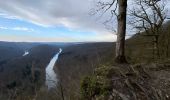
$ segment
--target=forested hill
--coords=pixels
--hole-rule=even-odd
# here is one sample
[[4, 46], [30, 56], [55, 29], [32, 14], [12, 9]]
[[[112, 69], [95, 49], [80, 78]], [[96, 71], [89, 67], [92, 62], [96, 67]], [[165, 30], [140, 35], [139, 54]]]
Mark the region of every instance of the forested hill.
[[[91, 78], [84, 81], [87, 86], [89, 81], [95, 82], [96, 80], [96, 76], [99, 76], [93, 73], [98, 73], [104, 75], [103, 78], [107, 74], [112, 73], [111, 70], [113, 70], [111, 66], [115, 66], [114, 60], [115, 50], [114, 52], [115, 47], [115, 43], [86, 43], [84, 44], [80, 44], [73, 46], [65, 48], [60, 56], [59, 60], [56, 64], [56, 71], [59, 75], [61, 79], [61, 83], [64, 89], [63, 90], [66, 98], [71, 97], [69, 98], [73, 98], [70, 100], [76, 100], [79, 96], [80, 98], [80, 85], [81, 81], [85, 76], [89, 75], [93, 76], [91, 81]], [[126, 56], [129, 63], [133, 65], [138, 64], [144, 63], [151, 67], [153, 67], [154, 66], [148, 64], [157, 62], [160, 63], [165, 62], [170, 63], [168, 60], [170, 57], [170, 51], [169, 47], [170, 39], [170, 22], [166, 22], [168, 23], [165, 23], [163, 28], [163, 32], [160, 33], [159, 43], [160, 55], [160, 59], [154, 58], [153, 51], [153, 37], [145, 36], [145, 33], [137, 34], [136, 34], [129, 39], [126, 40]], [[151, 73], [163, 75], [158, 70], [158, 73], [153, 72], [149, 72]], [[158, 82], [162, 81], [157, 76], [157, 82]], [[93, 83], [88, 85], [92, 86], [94, 85], [99, 83]], [[165, 72], [165, 75], [168, 75], [169, 72]], [[101, 81], [105, 82], [107, 80], [100, 80], [101, 83]], [[163, 84], [156, 83], [154, 84], [159, 84], [160, 86]], [[94, 92], [92, 89], [90, 92]], [[104, 88], [109, 88], [107, 87], [101, 87]], [[86, 86], [87, 92], [88, 90]], [[91, 87], [89, 87], [89, 91]], [[95, 87], [93, 88], [97, 88], [99, 87]], [[118, 71], [120, 70], [115, 70]], [[121, 73], [116, 73], [119, 74]], [[69, 85], [68, 83], [69, 80]], [[104, 91], [107, 92], [109, 91]]]
[[[128, 62], [128, 64], [121, 64], [121, 65], [114, 63], [114, 60], [110, 58], [111, 59], [107, 61], [101, 64], [96, 68], [94, 70], [93, 74], [84, 78], [83, 79], [81, 83], [81, 97], [85, 100], [89, 99], [96, 100], [169, 100], [170, 98], [170, 86], [169, 88], [170, 83], [169, 78], [170, 80], [170, 51], [169, 47], [170, 39], [170, 22], [168, 22], [163, 25], [163, 27], [161, 31], [158, 35], [157, 48], [154, 44], [155, 42], [155, 38], [151, 36], [150, 36], [145, 32], [138, 34], [135, 35], [126, 41], [126, 54]], [[160, 52], [159, 53], [155, 53], [156, 49]]]
[[[61, 44], [49, 43], [45, 43], [41, 44], [37, 43], [20, 43], [4, 42], [0, 42], [0, 90], [3, 90], [0, 97], [4, 100], [9, 97], [8, 93], [14, 93], [17, 88], [17, 95], [10, 98], [16, 98], [13, 100], [23, 100], [23, 98], [26, 100], [36, 97], [36, 100], [63, 100], [63, 95], [66, 100], [92, 100], [108, 100], [108, 96], [111, 97], [111, 94], [118, 96], [122, 95], [126, 97], [126, 95], [133, 97], [145, 97], [140, 100], [148, 100], [145, 98], [154, 97], [150, 100], [160, 100], [162, 99], [155, 99], [155, 95], [158, 97], [166, 97], [166, 95], [170, 96], [169, 86], [170, 82], [168, 81], [169, 77], [170, 55], [169, 42], [170, 44], [170, 22], [164, 23], [163, 31], [159, 35], [159, 42], [160, 60], [152, 54], [154, 49], [153, 44], [154, 38], [146, 35], [145, 37], [145, 33], [136, 34], [130, 38], [126, 40], [126, 57], [129, 63], [129, 64], [121, 66], [116, 64], [114, 61], [115, 51], [115, 42], [87, 43], [66, 43]], [[44, 83], [45, 81], [45, 68], [49, 62], [52, 56], [58, 52], [58, 48], [62, 48], [62, 52], [59, 56], [59, 58], [56, 63], [54, 69], [57, 75], [58, 80], [58, 86], [55, 91], [48, 91], [45, 87]], [[26, 49], [30, 53], [26, 56], [22, 56]], [[159, 95], [157, 95], [157, 91], [161, 91]], [[119, 100], [120, 97], [118, 97], [114, 100]], [[164, 99], [161, 100], [168, 100], [170, 99]]]
[[[156, 57], [158, 55], [153, 55], [153, 50], [155, 49], [154, 46], [153, 42], [156, 41], [153, 39], [155, 38], [151, 36], [147, 36], [145, 32], [141, 33], [136, 34], [130, 38], [131, 39], [126, 40], [126, 55], [131, 58], [128, 60], [132, 60], [132, 62], [148, 62], [153, 61]], [[158, 42], [159, 55], [161, 59], [166, 59], [170, 57], [170, 50], [169, 46], [170, 40], [170, 21], [169, 21], [164, 24], [162, 29], [159, 35]]]

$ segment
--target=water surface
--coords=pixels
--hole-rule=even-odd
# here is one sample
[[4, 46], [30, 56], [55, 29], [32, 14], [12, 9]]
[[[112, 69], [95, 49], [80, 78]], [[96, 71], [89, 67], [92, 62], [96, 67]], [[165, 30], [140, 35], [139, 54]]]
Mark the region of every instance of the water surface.
[[46, 85], [48, 88], [49, 89], [56, 87], [57, 81], [57, 76], [54, 70], [55, 63], [58, 59], [59, 55], [62, 51], [62, 49], [60, 48], [58, 53], [52, 58], [50, 62], [46, 68]]
[[22, 56], [25, 56], [29, 54], [28, 50], [27, 52], [26, 50]]

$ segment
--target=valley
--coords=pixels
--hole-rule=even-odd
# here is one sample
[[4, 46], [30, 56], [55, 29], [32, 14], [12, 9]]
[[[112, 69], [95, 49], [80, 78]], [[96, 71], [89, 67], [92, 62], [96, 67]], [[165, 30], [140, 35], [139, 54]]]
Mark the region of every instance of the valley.
[[[96, 82], [96, 77], [106, 77], [103, 79], [98, 80], [102, 86], [98, 88], [97, 93], [100, 91], [110, 92], [113, 86], [106, 82], [113, 79], [108, 78], [106, 74], [113, 73], [111, 75], [119, 75], [117, 76], [112, 76], [117, 79], [122, 78], [118, 73], [109, 72], [114, 70], [117, 72], [119, 72], [118, 68], [129, 76], [124, 75], [128, 78], [135, 73], [142, 75], [142, 77], [137, 77], [138, 80], [144, 80], [137, 83], [146, 82], [146, 87], [153, 86], [154, 88], [159, 87], [156, 89], [163, 89], [167, 96], [169, 96], [169, 65], [170, 63], [169, 58], [170, 56], [165, 54], [170, 54], [170, 50], [166, 48], [168, 46], [167, 41], [169, 41], [169, 25], [170, 24], [166, 23], [164, 32], [160, 36], [159, 44], [160, 48], [160, 59], [154, 58], [152, 51], [153, 51], [152, 44], [152, 38], [146, 37], [143, 35], [146, 33], [137, 34], [126, 40], [126, 57], [129, 63], [128, 65], [122, 65], [127, 67], [122, 67], [114, 62], [115, 51], [115, 42], [108, 42], [66, 43], [40, 43], [4, 42], [0, 42], [0, 100], [29, 100], [29, 98], [33, 98], [36, 100], [63, 100], [63, 98], [66, 100], [82, 100], [82, 87], [86, 82], [88, 78], [87, 84], [91, 84], [89, 79], [95, 79], [91, 82]], [[127, 73], [128, 68], [135, 71], [133, 74], [131, 72]], [[101, 87], [105, 85], [102, 81], [107, 83], [106, 87]], [[128, 88], [123, 88], [120, 86], [121, 91]], [[147, 75], [152, 78], [149, 80]], [[115, 70], [115, 66], [120, 66], [117, 68]], [[149, 86], [147, 82], [151, 83]], [[104, 89], [106, 90], [100, 90], [100, 88]], [[162, 80], [165, 83], [161, 83]], [[146, 75], [144, 74], [149, 73]]]

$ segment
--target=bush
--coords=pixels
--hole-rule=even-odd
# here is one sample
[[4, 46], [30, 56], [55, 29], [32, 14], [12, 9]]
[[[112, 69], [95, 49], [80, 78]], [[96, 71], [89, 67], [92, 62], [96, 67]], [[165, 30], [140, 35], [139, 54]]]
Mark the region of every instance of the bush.
[[99, 94], [100, 90], [100, 84], [98, 83], [96, 78], [94, 77], [86, 77], [82, 80], [81, 85], [81, 94], [83, 99], [91, 100], [94, 95]]
[[112, 68], [102, 67], [104, 68], [98, 68], [95, 70], [95, 74], [94, 75], [83, 78], [83, 79], [81, 83], [81, 94], [83, 99], [88, 100], [93, 100], [91, 99], [96, 97], [94, 96], [100, 96], [98, 95], [102, 96], [101, 95], [105, 97], [107, 97], [108, 93], [109, 95], [112, 89], [112, 84], [111, 79], [110, 79], [112, 74], [114, 74], [111, 72], [114, 72]]

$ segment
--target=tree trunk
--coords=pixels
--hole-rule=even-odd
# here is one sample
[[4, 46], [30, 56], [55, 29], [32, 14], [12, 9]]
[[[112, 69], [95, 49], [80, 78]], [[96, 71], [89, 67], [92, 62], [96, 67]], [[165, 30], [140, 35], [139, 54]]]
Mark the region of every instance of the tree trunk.
[[117, 35], [116, 50], [116, 56], [115, 61], [118, 63], [127, 63], [125, 56], [125, 43], [126, 27], [126, 21], [127, 5], [127, 0], [118, 0], [118, 6], [119, 8], [118, 13], [119, 11], [118, 20], [118, 27], [117, 31], [118, 29]]
[[167, 42], [167, 46], [166, 57], [169, 58], [169, 45], [170, 41], [169, 43], [170, 40], [168, 38]]

